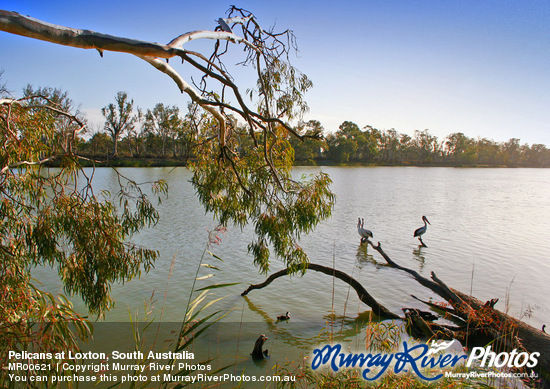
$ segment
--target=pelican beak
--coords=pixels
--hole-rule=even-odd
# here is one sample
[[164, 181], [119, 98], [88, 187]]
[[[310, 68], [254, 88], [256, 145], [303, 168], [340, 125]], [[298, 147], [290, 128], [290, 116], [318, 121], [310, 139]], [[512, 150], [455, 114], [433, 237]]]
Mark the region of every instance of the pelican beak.
[[427, 223], [431, 225], [431, 224], [428, 220], [427, 218], [425, 219]]

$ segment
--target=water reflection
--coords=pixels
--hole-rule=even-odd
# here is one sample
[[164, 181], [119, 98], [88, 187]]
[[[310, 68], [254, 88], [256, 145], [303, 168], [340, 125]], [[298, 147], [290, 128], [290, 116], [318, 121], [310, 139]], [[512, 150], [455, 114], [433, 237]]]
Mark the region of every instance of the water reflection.
[[[275, 347], [281, 348], [280, 342], [286, 345], [307, 350], [320, 343], [330, 340], [337, 340], [343, 342], [357, 342], [359, 336], [365, 327], [381, 320], [369, 310], [358, 313], [357, 316], [352, 316], [336, 314], [332, 311], [328, 312], [322, 316], [322, 322], [317, 322], [311, 323], [294, 318], [292, 318], [288, 321], [279, 321], [275, 320], [266, 312], [251, 301], [247, 296], [243, 296], [249, 310], [261, 316], [267, 328], [265, 331], [266, 335], [271, 339]], [[316, 334], [311, 333], [316, 330]]]
[[294, 323], [290, 321], [279, 322], [266, 312], [251, 301], [247, 296], [243, 296], [249, 310], [261, 316], [267, 327], [267, 332], [274, 335], [273, 339], [281, 340], [286, 344], [296, 347], [302, 347], [305, 345], [312, 345], [316, 343], [305, 337], [296, 336], [292, 331], [297, 325], [301, 326], [302, 324]]
[[[428, 300], [430, 293], [413, 279], [390, 268], [372, 247], [359, 244], [356, 221], [358, 214], [368, 215], [367, 227], [375, 231], [390, 256], [400, 263], [436, 271], [440, 278], [453, 281], [453, 287], [467, 292], [471, 287], [478, 297], [494, 297], [509, 287], [513, 275], [517, 274], [509, 300], [511, 313], [522, 313], [526, 302], [542, 308], [524, 319], [538, 328], [550, 320], [547, 297], [550, 293], [550, 284], [547, 280], [550, 269], [550, 203], [545, 195], [550, 189], [550, 169], [351, 168], [312, 167], [295, 169], [294, 174], [313, 173], [322, 170], [330, 174], [333, 181], [332, 188], [337, 195], [337, 204], [331, 218], [317, 227], [313, 234], [303, 235], [300, 243], [313, 262], [333, 267], [333, 259], [337, 258], [336, 268], [356, 275], [390, 310], [397, 312], [410, 301], [410, 293]], [[246, 344], [240, 348], [240, 356], [248, 361], [255, 340], [262, 332], [269, 337], [268, 346], [274, 352], [271, 362], [276, 362], [277, 354], [282, 358], [296, 356], [311, 345], [327, 325], [322, 315], [333, 310], [343, 317], [357, 315], [366, 308], [349, 290], [347, 283], [336, 282], [334, 290], [326, 275], [309, 271], [305, 277], [286, 277], [271, 285], [267, 292], [254, 294], [256, 309], [240, 296], [242, 285], [226, 288], [232, 295], [211, 307], [228, 312], [220, 333], [212, 333], [213, 342], [226, 354], [237, 353], [232, 345], [240, 338]], [[211, 214], [205, 214], [190, 183], [191, 173], [185, 168], [120, 169], [127, 176], [140, 182], [163, 178], [169, 182], [169, 195], [158, 208], [161, 217], [157, 225], [133, 237], [134, 243], [160, 251], [160, 257], [151, 271], [123, 285], [113, 285], [112, 294], [118, 305], [106, 316], [109, 321], [128, 321], [128, 313], [141, 309], [154, 290], [164, 290], [174, 260], [172, 281], [166, 291], [166, 305], [161, 320], [178, 322], [186, 305], [197, 265], [207, 239], [205, 230], [216, 224]], [[226, 261], [222, 271], [216, 274], [217, 283], [257, 283], [266, 279], [253, 264], [246, 247], [253, 237], [253, 228], [230, 228], [222, 245], [216, 248], [217, 254]], [[429, 230], [429, 249], [419, 246], [417, 240], [412, 241], [411, 232], [418, 227], [418, 216], [428, 212], [435, 220], [446, 220]], [[55, 269], [36, 269], [34, 276], [43, 282], [47, 290], [56, 293], [64, 292]], [[117, 191], [116, 175], [108, 169], [97, 169], [93, 189]], [[293, 317], [288, 323], [275, 324], [275, 317], [289, 310]], [[513, 240], [502, 240], [511, 224], [516, 227]], [[475, 263], [475, 279], [471, 277], [471, 263], [477, 258], [484, 259]], [[284, 265], [273, 258], [273, 272]], [[83, 304], [73, 298], [73, 303], [84, 313]], [[344, 328], [356, 325], [345, 319]], [[217, 297], [224, 292], [213, 290]], [[350, 306], [359, 307], [352, 313]]]
[[379, 266], [378, 262], [374, 259], [374, 256], [368, 253], [368, 244], [366, 243], [362, 243], [357, 247], [356, 256], [356, 261], [355, 266], [360, 269], [364, 269], [362, 268], [368, 263], [375, 264], [373, 265]]
[[425, 261], [426, 259], [423, 250], [426, 246], [424, 245], [419, 245], [418, 248], [413, 250], [413, 259], [415, 259], [419, 264], [419, 270], [422, 271], [425, 265]]

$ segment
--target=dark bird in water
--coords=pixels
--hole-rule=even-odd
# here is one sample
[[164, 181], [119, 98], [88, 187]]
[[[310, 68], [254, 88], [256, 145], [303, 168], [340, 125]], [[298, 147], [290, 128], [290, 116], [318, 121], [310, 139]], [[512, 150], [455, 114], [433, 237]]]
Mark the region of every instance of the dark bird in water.
[[280, 321], [285, 321], [290, 319], [290, 312], [286, 312], [286, 314], [278, 316], [277, 315], [277, 320]]
[[545, 334], [546, 333], [545, 329], [546, 325], [544, 325], [542, 326], [542, 330]]
[[367, 241], [369, 237], [372, 238], [373, 236], [372, 232], [371, 231], [364, 228], [364, 219], [360, 218], [358, 218], [358, 224], [357, 226], [359, 235], [361, 236], [361, 242], [363, 243]]
[[265, 342], [265, 341], [269, 339], [263, 334], [262, 333], [258, 339], [257, 339], [255, 343], [254, 348], [251, 354], [253, 359], [256, 360], [261, 360], [265, 359], [268, 355], [268, 350], [263, 350], [263, 346]]
[[224, 18], [219, 18], [218, 21], [218, 23], [223, 31], [231, 33], [233, 32], [230, 26], [229, 26]]
[[417, 229], [414, 233], [414, 237], [418, 237], [419, 240], [423, 246], [427, 247], [422, 240], [422, 238], [421, 236], [426, 232], [427, 228], [427, 224], [431, 224], [426, 217], [427, 216], [422, 216], [422, 219], [424, 223], [424, 226]]

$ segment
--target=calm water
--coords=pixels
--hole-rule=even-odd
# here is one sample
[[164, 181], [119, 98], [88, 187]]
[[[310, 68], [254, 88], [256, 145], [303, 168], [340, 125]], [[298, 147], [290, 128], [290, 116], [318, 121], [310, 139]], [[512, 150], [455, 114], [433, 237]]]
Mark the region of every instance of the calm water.
[[[550, 169], [475, 169], [390, 167], [356, 168], [295, 168], [296, 175], [314, 173], [321, 169], [331, 175], [337, 202], [332, 217], [301, 241], [312, 262], [335, 267], [357, 278], [378, 301], [400, 315], [402, 307], [424, 307], [409, 295], [429, 299], [433, 294], [418, 284], [407, 274], [385, 266], [378, 253], [361, 245], [356, 226], [357, 217], [365, 217], [365, 227], [373, 231], [375, 241], [380, 241], [386, 252], [399, 264], [415, 269], [427, 276], [433, 271], [450, 286], [474, 295], [484, 301], [496, 297], [500, 298], [497, 308], [520, 317], [530, 308], [532, 315], [523, 319], [539, 328], [543, 323], [550, 324], [549, 296], [550, 252]], [[266, 288], [251, 292], [246, 299], [239, 296], [249, 283], [260, 283], [265, 277], [259, 274], [246, 250], [252, 236], [250, 231], [230, 228], [220, 245], [210, 249], [225, 261], [221, 263], [210, 257], [205, 260], [221, 268], [215, 277], [198, 283], [199, 287], [214, 282], [241, 282], [214, 295], [227, 297], [216, 305], [230, 312], [223, 320], [229, 324], [216, 337], [219, 345], [242, 338], [241, 355], [247, 356], [256, 337], [263, 332], [270, 337], [267, 346], [285, 356], [309, 350], [308, 341], [326, 326], [332, 306], [337, 314], [349, 316], [351, 333], [357, 317], [368, 309], [344, 283], [336, 280], [333, 297], [332, 278], [312, 272], [302, 277], [280, 278]], [[133, 318], [145, 319], [144, 304], [154, 293], [151, 316], [163, 322], [176, 322], [182, 318], [195, 272], [208, 238], [207, 230], [212, 230], [216, 224], [211, 215], [205, 213], [195, 197], [188, 170], [182, 168], [135, 168], [121, 170], [123, 174], [141, 182], [164, 178], [169, 182], [169, 195], [158, 208], [161, 216], [159, 225], [133, 238], [135, 242], [160, 251], [161, 255], [153, 270], [141, 278], [112, 288], [117, 307], [106, 315], [106, 320], [112, 322], [129, 321], [129, 312]], [[94, 187], [115, 190], [116, 174], [107, 169], [98, 169], [95, 175]], [[425, 214], [431, 223], [423, 239], [428, 247], [421, 248], [412, 235], [414, 230], [422, 225], [421, 216]], [[42, 270], [36, 274], [48, 289], [62, 292], [53, 272]], [[274, 324], [274, 317], [290, 310], [292, 317], [291, 322]], [[279, 260], [273, 259], [272, 270], [284, 268]], [[232, 327], [229, 323], [243, 323]], [[171, 276], [168, 272], [173, 261]]]

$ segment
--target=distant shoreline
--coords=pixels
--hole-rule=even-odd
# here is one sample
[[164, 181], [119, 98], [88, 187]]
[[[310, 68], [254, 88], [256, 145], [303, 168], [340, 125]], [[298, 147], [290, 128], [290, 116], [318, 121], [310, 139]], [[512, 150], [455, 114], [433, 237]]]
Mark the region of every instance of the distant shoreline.
[[[386, 163], [372, 162], [366, 163], [362, 162], [342, 163], [336, 163], [327, 159], [321, 160], [295, 161], [293, 166], [297, 167], [318, 166], [343, 167], [443, 167], [466, 168], [549, 168], [542, 166], [519, 166], [475, 164], [468, 165], [433, 163], [416, 164], [414, 163], [403, 163], [399, 164], [395, 163], [390, 164]], [[83, 167], [141, 167], [188, 167], [189, 160], [170, 158], [119, 157], [112, 159], [103, 159], [97, 158], [89, 158], [97, 161], [80, 160]], [[54, 167], [60, 167], [63, 163], [59, 161], [49, 162], [47, 166]]]

